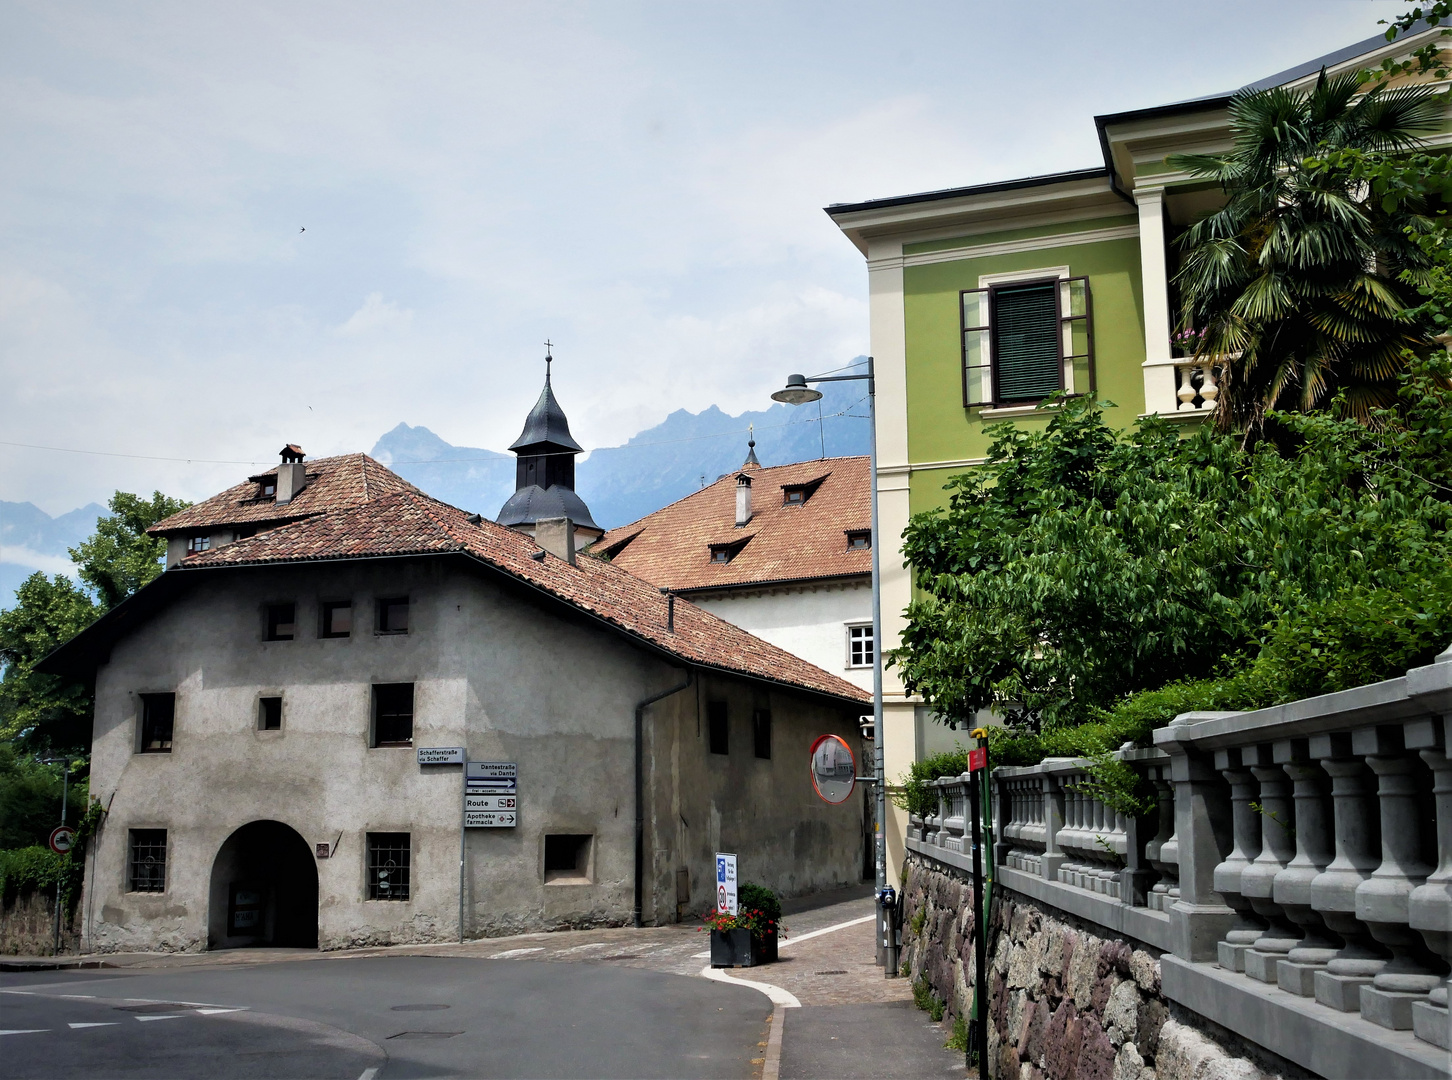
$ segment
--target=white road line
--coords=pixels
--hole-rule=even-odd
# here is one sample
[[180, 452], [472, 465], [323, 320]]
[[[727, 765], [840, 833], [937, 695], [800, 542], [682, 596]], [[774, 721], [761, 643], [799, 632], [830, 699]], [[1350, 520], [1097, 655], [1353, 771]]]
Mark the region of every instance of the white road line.
[[146, 1022], [166, 1020], [182, 1018], [184, 1014], [167, 1014], [165, 1015], [158, 1015], [136, 1016], [135, 1019], [140, 1022]]
[[18, 990], [10, 990], [0, 990], [0, 993], [14, 994], [28, 996], [39, 996], [38, 992]]
[[775, 1005], [771, 1019], [771, 1028], [768, 1038], [768, 1043], [761, 1076], [761, 1080], [779, 1080], [783, 1034], [786, 1012], [783, 1006]]
[[247, 1007], [234, 1007], [228, 1008], [215, 1007], [211, 1008], [199, 1008], [195, 1010], [199, 1015], [208, 1016], [243, 1011], [247, 1011]]
[[764, 994], [776, 1005], [786, 1008], [801, 1008], [800, 1001], [789, 992], [779, 987], [765, 983], [736, 978], [727, 974], [723, 970], [714, 968], [708, 965], [700, 971], [701, 976], [711, 980], [736, 985], [746, 986]]
[[117, 1026], [119, 1022], [90, 1022], [86, 1023], [69, 1023], [68, 1027], [72, 1029], [82, 1029], [106, 1026]]
[[690, 958], [694, 959], [709, 958], [711, 954], [708, 949], [708, 951], [692, 954]]
[[370, 1067], [362, 1072], [357, 1080], [373, 1080], [379, 1071], [379, 1067]]
[[9, 1030], [0, 1030], [0, 1036], [33, 1033], [43, 1033], [51, 1029], [11, 1029]]
[[874, 920], [877, 916], [873, 914], [796, 936], [781, 942], [778, 948], [784, 948], [820, 936]]
[[67, 999], [95, 999], [96, 995], [87, 995], [67, 994], [65, 995], [56, 995], [57, 997]]
[[545, 951], [543, 947], [529, 947], [509, 950], [494, 954], [488, 957], [490, 959], [510, 958], [538, 952]]

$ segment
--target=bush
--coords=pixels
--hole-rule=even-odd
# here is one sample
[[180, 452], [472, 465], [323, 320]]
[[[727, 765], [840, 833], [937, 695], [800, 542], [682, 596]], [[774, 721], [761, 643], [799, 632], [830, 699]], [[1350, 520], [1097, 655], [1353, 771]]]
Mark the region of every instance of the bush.
[[20, 895], [42, 890], [53, 890], [58, 882], [62, 885], [62, 901], [68, 904], [78, 897], [83, 873], [83, 863], [69, 854], [60, 855], [43, 846], [37, 845], [19, 849], [0, 851], [0, 895], [8, 902]]
[[931, 781], [944, 776], [957, 776], [967, 771], [967, 750], [958, 744], [955, 750], [932, 755], [912, 764], [909, 771], [900, 781], [900, 790], [892, 793], [891, 797], [895, 805], [915, 815], [926, 816], [937, 812], [937, 794], [929, 785]]
[[780, 922], [782, 912], [780, 900], [772, 890], [764, 886], [750, 882], [741, 882], [738, 888], [738, 906], [742, 909], [750, 909], [759, 911], [769, 920], [774, 923]]

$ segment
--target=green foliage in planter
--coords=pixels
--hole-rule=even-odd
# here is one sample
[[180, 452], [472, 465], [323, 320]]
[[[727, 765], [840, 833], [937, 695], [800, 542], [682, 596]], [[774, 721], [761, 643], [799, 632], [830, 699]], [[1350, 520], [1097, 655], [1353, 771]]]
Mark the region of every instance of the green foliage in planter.
[[740, 908], [759, 911], [769, 920], [774, 923], [779, 923], [782, 915], [780, 900], [772, 890], [764, 886], [750, 882], [741, 882], [738, 888], [738, 904]]

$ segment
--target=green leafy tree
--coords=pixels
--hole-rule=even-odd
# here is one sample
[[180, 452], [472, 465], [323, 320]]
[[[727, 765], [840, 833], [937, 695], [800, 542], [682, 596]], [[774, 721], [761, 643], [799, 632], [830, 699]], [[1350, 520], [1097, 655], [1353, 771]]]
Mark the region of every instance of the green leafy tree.
[[1399, 275], [1426, 265], [1426, 255], [1407, 233], [1425, 225], [1426, 201], [1412, 197], [1386, 206], [1345, 171], [1313, 167], [1308, 159], [1349, 150], [1381, 154], [1409, 153], [1440, 126], [1442, 107], [1436, 85], [1393, 86], [1381, 82], [1368, 90], [1358, 73], [1329, 77], [1323, 72], [1312, 90], [1277, 88], [1241, 91], [1229, 103], [1233, 148], [1219, 155], [1171, 155], [1169, 163], [1221, 186], [1227, 197], [1225, 205], [1190, 227], [1178, 241], [1184, 254], [1178, 277], [1184, 327], [1195, 334], [1195, 353], [1224, 363], [1217, 420], [1221, 428], [1259, 437], [1272, 410], [1311, 410], [1337, 399], [1348, 414], [1363, 421], [1395, 400], [1398, 376], [1405, 371], [1406, 350], [1420, 341], [1416, 323], [1405, 315], [1409, 292]]
[[107, 610], [151, 581], [162, 571], [166, 545], [163, 539], [148, 536], [145, 530], [159, 521], [186, 508], [189, 503], [155, 492], [150, 499], [119, 491], [109, 500], [110, 515], [98, 519], [96, 533], [69, 552], [82, 581], [93, 588]]

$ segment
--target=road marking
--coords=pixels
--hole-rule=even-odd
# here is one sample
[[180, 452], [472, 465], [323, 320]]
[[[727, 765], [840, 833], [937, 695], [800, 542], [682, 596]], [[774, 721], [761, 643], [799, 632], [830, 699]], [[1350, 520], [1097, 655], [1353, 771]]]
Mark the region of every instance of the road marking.
[[90, 1022], [86, 1023], [69, 1023], [68, 1027], [72, 1029], [82, 1029], [106, 1026], [117, 1026], [117, 1022]]
[[596, 943], [590, 943], [561, 950], [559, 950], [554, 954], [559, 956], [572, 954], [595, 949], [607, 948], [610, 943], [598, 942]]
[[379, 1067], [370, 1067], [362, 1072], [357, 1080], [373, 1080], [379, 1071]]
[[780, 943], [779, 948], [784, 948], [820, 936], [874, 920], [877, 916], [873, 914], [796, 936]]
[[145, 1022], [157, 1021], [181, 1018], [185, 1014], [168, 1014], [164, 1015], [144, 1015], [135, 1017], [136, 1021]]
[[67, 999], [95, 999], [96, 995], [84, 995], [68, 994], [66, 995], [57, 995], [57, 997]]
[[246, 1011], [247, 1007], [233, 1007], [229, 1008], [219, 1007], [213, 1007], [209, 1008], [199, 1008], [195, 1010], [199, 1015], [208, 1016], [235, 1012], [240, 1011]]
[[789, 992], [779, 987], [766, 983], [736, 978], [708, 965], [700, 971], [701, 976], [711, 980], [736, 985], [746, 986], [764, 994], [776, 1005], [786, 1008], [801, 1008], [800, 1001]]
[[760, 1080], [779, 1080], [784, 1026], [786, 1014], [785, 1007], [776, 1004], [773, 1011], [766, 1054]]
[[545, 951], [543, 947], [529, 947], [509, 950], [494, 954], [488, 957], [490, 959], [510, 958], [538, 952]]
[[37, 992], [18, 990], [0, 990], [0, 993], [12, 994], [30, 996], [39, 996]]
[[709, 958], [711, 954], [708, 949], [708, 951], [692, 954], [690, 958], [695, 959], [705, 958]]
[[30, 1033], [42, 1033], [51, 1029], [12, 1029], [10, 1030], [0, 1030], [0, 1036]]

